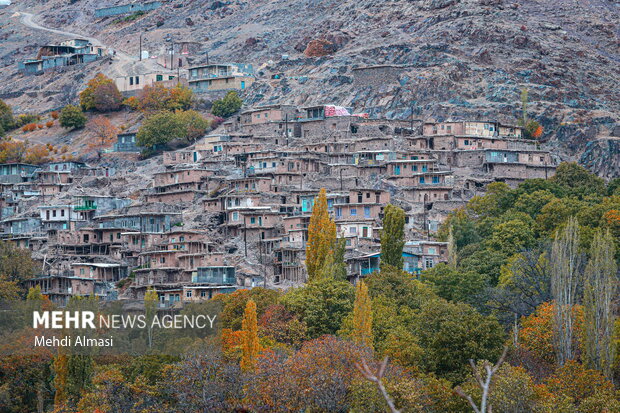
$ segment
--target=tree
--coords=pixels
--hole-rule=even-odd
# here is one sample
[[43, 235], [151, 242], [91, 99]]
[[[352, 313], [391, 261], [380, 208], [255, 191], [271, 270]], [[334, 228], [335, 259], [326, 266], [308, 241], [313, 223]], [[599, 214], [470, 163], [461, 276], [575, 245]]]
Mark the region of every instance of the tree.
[[87, 117], [83, 113], [79, 107], [71, 105], [66, 105], [61, 111], [59, 121], [61, 126], [68, 129], [79, 129], [85, 126], [87, 121]]
[[590, 172], [581, 166], [574, 162], [562, 162], [556, 169], [556, 174], [550, 180], [560, 186], [566, 191], [567, 195], [572, 195], [581, 199], [588, 195], [595, 195], [603, 196], [607, 191], [605, 181], [601, 178]]
[[582, 257], [579, 251], [580, 235], [579, 227], [575, 218], [570, 218], [566, 227], [563, 232], [557, 231], [550, 258], [551, 270], [551, 291], [556, 304], [555, 309], [554, 337], [558, 363], [561, 365], [574, 358], [573, 339], [573, 327], [574, 323], [573, 308], [576, 303], [582, 264]]
[[311, 339], [326, 334], [334, 334], [340, 329], [343, 319], [352, 312], [355, 292], [352, 285], [348, 282], [329, 279], [319, 279], [302, 287], [291, 289], [280, 300], [287, 310], [299, 316], [300, 320], [308, 326], [308, 335]]
[[[547, 378], [546, 383], [549, 389], [553, 393], [570, 397], [575, 404], [580, 405], [589, 398], [599, 395], [603, 395], [611, 402], [614, 398], [614, 391], [613, 384], [602, 375], [599, 371], [585, 368], [583, 365], [573, 360], [568, 360], [565, 364], [557, 369], [555, 374]], [[598, 411], [607, 411], [605, 410], [595, 410]]]
[[615, 297], [617, 284], [617, 274], [618, 270], [615, 258], [615, 246], [613, 237], [608, 229], [605, 233], [597, 229], [591, 246], [590, 259], [586, 267], [585, 274], [584, 303], [585, 327], [585, 361], [587, 366], [599, 370], [607, 377], [612, 377], [612, 367], [615, 355], [614, 342], [612, 338], [615, 320], [613, 310], [613, 301]]
[[68, 361], [68, 356], [63, 353], [59, 353], [54, 359], [53, 363], [54, 381], [53, 381], [55, 390], [54, 399], [54, 405], [56, 409], [59, 409], [66, 406], [68, 399], [67, 391]]
[[224, 98], [214, 101], [212, 107], [211, 111], [213, 115], [218, 116], [225, 118], [228, 117], [238, 111], [243, 106], [243, 102], [236, 91], [229, 91]]
[[120, 109], [123, 101], [123, 98], [117, 87], [114, 83], [108, 83], [99, 86], [94, 93], [94, 107], [97, 111], [102, 112], [116, 111]]
[[473, 359], [470, 359], [470, 364], [472, 368], [476, 383], [481, 391], [481, 400], [479, 406], [475, 403], [471, 396], [465, 393], [461, 387], [456, 387], [456, 393], [467, 400], [475, 413], [490, 413], [492, 409], [489, 402], [492, 380], [503, 362], [507, 352], [507, 348], [505, 348], [504, 352], [496, 364], [493, 365], [487, 361], [482, 362], [482, 369], [485, 374], [484, 378], [474, 363]]
[[346, 247], [346, 239], [340, 238], [336, 240], [334, 253], [327, 256], [322, 266], [319, 271], [318, 277], [319, 279], [328, 278], [343, 281], [347, 281], [347, 266], [344, 258]]
[[315, 200], [308, 228], [308, 239], [306, 247], [306, 265], [309, 283], [316, 280], [328, 256], [333, 255], [336, 241], [336, 225], [329, 215], [327, 204], [326, 191], [322, 188]]
[[210, 121], [205, 118], [199, 113], [193, 110], [189, 110], [185, 111], [179, 111], [176, 115], [182, 124], [184, 129], [183, 135], [188, 142], [191, 143], [195, 142], [198, 138], [202, 137], [210, 126]]
[[15, 244], [9, 241], [0, 241], [0, 274], [4, 275], [10, 281], [18, 283], [31, 278], [35, 273], [35, 269], [36, 265], [35, 261], [31, 258], [31, 254], [30, 250], [16, 247]]
[[357, 345], [372, 347], [372, 314], [371, 301], [368, 292], [368, 288], [364, 282], [360, 281], [357, 285], [353, 310], [353, 326], [352, 339]]
[[383, 229], [381, 233], [381, 263], [389, 265], [401, 269], [403, 268], [403, 248], [405, 243], [404, 236], [405, 214], [402, 209], [392, 204], [388, 204], [385, 209], [385, 215], [383, 221]]
[[122, 96], [113, 80], [100, 73], [97, 74], [97, 75], [88, 81], [87, 86], [80, 94], [80, 105], [85, 112], [94, 109], [101, 112], [105, 112], [120, 109], [122, 102]]
[[[2, 100], [0, 98], [0, 131], [5, 132], [15, 128], [16, 124], [11, 107]], [[2, 136], [2, 132], [0, 132], [0, 136]]]
[[174, 113], [167, 111], [162, 111], [146, 119], [138, 131], [137, 136], [137, 143], [139, 146], [151, 149], [159, 145], [164, 145], [173, 140], [184, 137], [185, 128], [178, 116]]
[[150, 349], [153, 345], [153, 327], [152, 329], [153, 320], [157, 314], [157, 305], [159, 301], [159, 296], [157, 292], [154, 288], [148, 288], [146, 292], [144, 297], [145, 315], [147, 326], [146, 332], [147, 334], [147, 343]]
[[455, 302], [464, 302], [475, 306], [487, 300], [481, 300], [484, 295], [489, 278], [473, 271], [466, 271], [458, 270], [446, 264], [440, 263], [434, 267], [423, 272], [421, 278], [432, 285], [436, 294], [447, 300]]
[[160, 83], [145, 86], [140, 93], [137, 98], [132, 100], [132, 106], [148, 115], [162, 111], [184, 111], [189, 109], [193, 102], [193, 92], [189, 89], [179, 84], [173, 88], [167, 88]]
[[422, 361], [422, 366], [427, 371], [435, 373], [439, 376], [455, 382], [463, 381], [466, 375], [468, 359], [488, 359], [492, 361], [497, 360], [501, 354], [505, 336], [502, 328], [494, 317], [481, 315], [469, 305], [461, 303], [450, 303], [442, 299], [436, 299], [424, 304], [421, 309], [415, 316], [413, 326], [413, 331], [424, 354]]
[[242, 357], [240, 365], [242, 370], [247, 372], [251, 372], [255, 370], [259, 351], [258, 335], [257, 320], [256, 305], [253, 300], [250, 299], [247, 303], [244, 316], [242, 323], [243, 338], [242, 351]]
[[268, 337], [278, 342], [290, 345], [298, 349], [307, 337], [307, 328], [306, 324], [300, 321], [298, 316], [289, 311], [281, 304], [274, 304], [265, 309], [264, 313], [260, 318], [258, 322], [259, 331], [261, 336]]
[[256, 287], [251, 289], [241, 289], [229, 294], [220, 294], [215, 296], [212, 300], [223, 304], [223, 308], [221, 314], [222, 327], [234, 330], [242, 330], [242, 322], [247, 304], [250, 299], [256, 304], [257, 310], [257, 317], [260, 319], [268, 308], [277, 304], [280, 294], [277, 290], [267, 289], [260, 287]]
[[91, 146], [96, 147], [102, 148], [112, 143], [117, 136], [118, 130], [110, 121], [107, 117], [103, 116], [98, 116], [90, 121], [87, 126], [90, 132], [95, 136], [96, 140]]

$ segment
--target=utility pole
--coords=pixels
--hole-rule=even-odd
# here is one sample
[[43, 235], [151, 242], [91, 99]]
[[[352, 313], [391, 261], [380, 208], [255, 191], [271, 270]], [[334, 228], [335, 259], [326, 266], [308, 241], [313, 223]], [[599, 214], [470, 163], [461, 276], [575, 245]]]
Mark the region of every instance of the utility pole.
[[140, 33], [139, 42], [139, 60], [142, 61], [142, 39], [143, 33]]
[[286, 141], [286, 145], [289, 146], [289, 140], [288, 123], [288, 114], [286, 114], [285, 117], [285, 127]]
[[412, 102], [411, 107], [411, 113], [410, 126], [412, 136], [413, 134], [413, 128], [414, 120], [413, 116], [414, 112], [414, 106]]
[[340, 169], [340, 189], [342, 192], [343, 188], [343, 183], [342, 170], [342, 166]]
[[244, 227], [244, 248], [245, 256], [247, 259], [247, 232], [246, 221], [246, 217], [247, 216], [243, 215]]

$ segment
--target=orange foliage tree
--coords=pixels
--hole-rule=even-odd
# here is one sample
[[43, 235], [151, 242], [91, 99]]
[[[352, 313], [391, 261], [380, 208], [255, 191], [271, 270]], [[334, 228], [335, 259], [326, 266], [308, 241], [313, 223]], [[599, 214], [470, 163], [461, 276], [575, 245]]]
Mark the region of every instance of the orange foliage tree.
[[256, 305], [254, 301], [250, 299], [247, 303], [244, 316], [242, 323], [242, 329], [243, 333], [242, 340], [242, 358], [240, 364], [242, 371], [255, 371], [257, 359], [260, 349], [259, 345], [257, 321]]
[[118, 129], [111, 123], [109, 119], [104, 116], [98, 116], [90, 121], [87, 126], [88, 130], [94, 135], [96, 139], [89, 145], [92, 148], [102, 148], [109, 145], [113, 142], [116, 137], [118, 133]]
[[[539, 359], [554, 365], [556, 361], [555, 354], [553, 332], [553, 327], [555, 310], [555, 306], [553, 302], [545, 302], [538, 307], [534, 313], [522, 319], [522, 325], [519, 334], [519, 345], [530, 352]], [[575, 306], [573, 310], [575, 318], [575, 332], [572, 337], [576, 341], [575, 345], [576, 349], [583, 330], [583, 306]]]

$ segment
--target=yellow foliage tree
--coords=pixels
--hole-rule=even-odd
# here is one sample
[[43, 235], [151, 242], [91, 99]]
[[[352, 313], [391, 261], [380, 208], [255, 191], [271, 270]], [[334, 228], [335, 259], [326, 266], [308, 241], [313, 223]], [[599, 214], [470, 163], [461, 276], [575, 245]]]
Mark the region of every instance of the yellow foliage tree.
[[357, 284], [353, 313], [353, 331], [352, 338], [355, 343], [361, 345], [372, 346], [372, 315], [371, 300], [368, 293], [368, 288], [365, 283], [362, 281]]
[[247, 302], [242, 323], [243, 338], [242, 347], [242, 356], [240, 366], [243, 371], [254, 371], [256, 367], [259, 350], [259, 345], [257, 321], [257, 310], [256, 303], [251, 299]]
[[326, 261], [327, 257], [333, 255], [335, 251], [336, 237], [336, 223], [330, 218], [327, 205], [326, 192], [323, 187], [315, 200], [308, 228], [308, 239], [306, 249], [306, 266], [308, 274], [308, 280], [311, 281], [317, 279], [321, 269]]
[[68, 359], [65, 353], [60, 353], [55, 357], [53, 362], [54, 378], [54, 386], [56, 390], [54, 397], [54, 405], [57, 409], [65, 406], [67, 402], [67, 394], [66, 390], [67, 386], [68, 366]]

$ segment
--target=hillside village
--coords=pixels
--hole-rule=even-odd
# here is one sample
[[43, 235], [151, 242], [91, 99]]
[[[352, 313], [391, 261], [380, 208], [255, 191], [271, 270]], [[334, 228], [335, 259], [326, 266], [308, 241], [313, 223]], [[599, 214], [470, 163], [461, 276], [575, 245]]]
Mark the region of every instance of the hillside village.
[[[336, 222], [338, 236], [345, 239], [347, 277], [355, 282], [380, 268], [380, 236], [384, 207], [390, 202], [406, 210], [406, 239], [403, 269], [414, 276], [448, 259], [447, 243], [433, 237], [449, 212], [466, 204], [473, 196], [483, 194], [488, 183], [502, 181], [514, 187], [527, 178], [547, 178], [553, 176], [558, 160], [534, 140], [525, 138], [523, 128], [494, 121], [462, 120], [435, 121], [418, 119], [400, 120], [375, 118], [332, 103], [312, 106], [270, 105], [243, 109], [188, 147], [163, 152], [145, 167], [136, 167], [144, 148], [138, 146], [135, 128], [117, 133], [116, 141], [104, 154], [105, 162], [84, 163], [77, 160], [56, 161], [42, 165], [0, 164], [3, 238], [29, 250], [41, 264], [40, 275], [27, 281], [27, 287], [38, 286], [56, 305], [65, 305], [70, 297], [96, 295], [106, 300], [142, 299], [148, 287], [156, 289], [162, 307], [176, 306], [246, 287], [260, 286], [286, 288], [303, 284], [307, 279], [305, 256], [308, 224], [316, 196], [321, 188], [327, 189], [328, 208]], [[206, 64], [188, 69], [185, 74], [134, 75], [115, 79], [116, 86], [126, 97], [137, 96], [145, 86], [183, 84], [198, 94], [243, 89], [251, 85], [255, 77], [250, 64]], [[139, 189], [126, 196], [129, 182], [140, 182]], [[70, 43], [90, 48], [78, 39]]]

